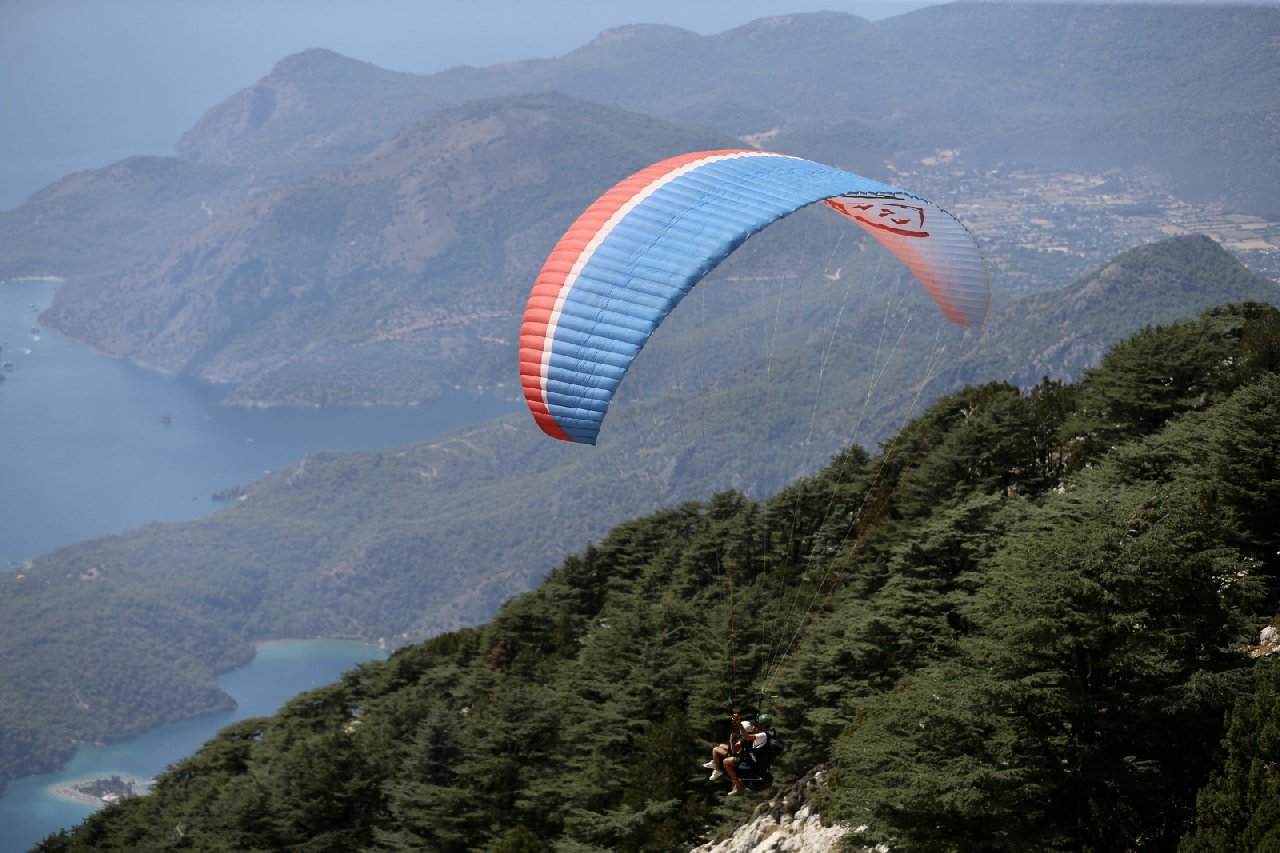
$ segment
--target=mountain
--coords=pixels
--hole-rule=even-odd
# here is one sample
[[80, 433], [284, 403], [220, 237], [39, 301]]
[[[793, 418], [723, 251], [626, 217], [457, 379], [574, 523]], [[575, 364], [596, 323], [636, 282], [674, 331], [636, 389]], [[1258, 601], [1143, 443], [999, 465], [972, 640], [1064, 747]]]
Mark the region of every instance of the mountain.
[[[927, 8], [875, 23], [835, 12], [780, 16], [706, 37], [662, 25], [618, 27], [562, 57], [420, 76], [391, 72], [320, 49], [286, 58], [265, 78], [210, 110], [178, 143], [179, 158], [148, 158], [70, 177], [0, 217], [0, 277], [52, 273], [68, 279], [44, 322], [73, 337], [158, 370], [226, 385], [239, 403], [422, 402], [454, 382], [491, 387], [505, 380], [515, 349], [511, 319], [560, 226], [628, 170], [674, 151], [747, 144], [781, 150], [902, 183], [951, 204], [1015, 209], [975, 233], [998, 251], [997, 292], [1058, 286], [1061, 255], [1023, 249], [1015, 229], [1052, 214], [1062, 200], [997, 192], [995, 175], [1017, 169], [1076, 170], [1139, 182], [1149, 199], [1208, 205], [1225, 212], [1277, 215], [1280, 139], [1277, 135], [1280, 13], [1275, 7], [958, 4]], [[1087, 230], [1107, 230], [1114, 206], [1090, 212]], [[1076, 274], [1142, 239], [1121, 244], [1079, 267]], [[506, 183], [521, 195], [519, 206], [497, 191]], [[1082, 223], [1064, 218], [1060, 233], [1075, 233]], [[527, 119], [546, 117], [540, 135]]]
[[98, 278], [69, 281], [44, 319], [104, 351], [125, 356], [170, 375], [189, 375], [236, 388], [236, 402], [359, 403], [375, 388], [375, 402], [402, 402], [437, 397], [460, 382], [492, 384], [509, 371], [521, 306], [515, 298], [556, 238], [591, 199], [592, 188], [610, 184], [651, 161], [688, 149], [733, 144], [728, 136], [702, 133], [552, 93], [469, 103], [419, 120], [345, 168], [267, 192], [107, 283]]
[[[728, 711], [769, 712], [787, 749], [772, 767], [777, 786], [809, 797], [825, 820], [855, 828], [861, 842], [914, 849], [1173, 849], [1184, 839], [1202, 849], [1237, 849], [1274, 815], [1276, 792], [1222, 759], [1221, 738], [1245, 747], [1251, 735], [1226, 717], [1259, 726], [1280, 682], [1280, 668], [1245, 647], [1274, 616], [1280, 486], [1273, 462], [1280, 452], [1280, 309], [1252, 303], [1220, 308], [1119, 341], [1079, 383], [1045, 383], [1025, 393], [1001, 381], [967, 387], [934, 402], [874, 455], [848, 447], [819, 472], [758, 503], [732, 490], [626, 521], [562, 562], [537, 589], [509, 601], [488, 624], [436, 636], [292, 700], [277, 715], [236, 723], [157, 778], [148, 795], [109, 806], [72, 832], [48, 838], [39, 850], [158, 849], [175, 841], [200, 849], [657, 851], [689, 848], [758, 813], [756, 791], [728, 799], [700, 765], [728, 728]], [[804, 780], [824, 764], [826, 784], [813, 794]], [[1218, 793], [1196, 810], [1200, 789]]]
[[450, 99], [432, 95], [419, 75], [390, 71], [322, 49], [313, 49], [282, 59], [266, 77], [211, 109], [177, 141], [176, 152], [181, 160], [253, 168], [256, 182], [275, 185], [311, 178], [338, 169], [372, 152], [418, 118], [450, 104]]
[[[24, 775], [66, 759], [77, 741], [112, 740], [226, 703], [212, 677], [249, 659], [255, 638], [290, 636], [354, 637], [396, 645], [482, 622], [506, 599], [533, 587], [549, 569], [629, 517], [731, 488], [762, 499], [817, 469], [852, 440], [885, 442], [932, 399], [969, 383], [999, 381], [1056, 358], [1064, 340], [1080, 341], [1079, 326], [1062, 327], [1060, 306], [1070, 304], [1087, 325], [1138, 305], [1151, 315], [1187, 316], [1200, 305], [1251, 298], [1279, 303], [1274, 284], [1250, 274], [1212, 241], [1179, 237], [1121, 258], [1057, 297], [1037, 296], [993, 352], [965, 346], [930, 305], [908, 305], [919, 288], [909, 281], [879, 297], [821, 275], [795, 293], [796, 318], [764, 347], [758, 323], [733, 309], [755, 257], [751, 251], [716, 273], [669, 321], [673, 329], [641, 354], [628, 380], [637, 390], [616, 400], [599, 447], [585, 448], [547, 440], [523, 413], [422, 445], [380, 451], [311, 454], [303, 463], [242, 487], [231, 506], [210, 517], [71, 545], [0, 581], [0, 680], [13, 686], [4, 698], [1, 764]], [[1121, 334], [1118, 325], [1097, 322], [1093, 340]]]
[[[839, 14], [780, 16], [710, 37], [663, 27], [621, 27], [561, 58], [416, 77], [314, 50], [283, 60], [267, 78], [216, 107], [182, 139], [179, 158], [137, 158], [63, 179], [0, 218], [0, 276], [59, 273], [68, 279], [44, 321], [82, 340], [169, 373], [224, 382], [240, 404], [426, 400], [452, 384], [511, 386], [518, 316], [533, 276], [555, 237], [598, 192], [640, 166], [680, 150], [762, 144], [870, 173], [919, 178], [934, 197], [967, 197], [974, 176], [1050, 167], [1107, 169], [1107, 192], [1125, 174], [1239, 211], [1274, 211], [1277, 8], [957, 5], [931, 8], [875, 24]], [[0, 702], [0, 770], [8, 779], [55, 765], [84, 740], [108, 740], [225, 704], [212, 676], [244, 661], [261, 636], [354, 636], [396, 645], [476, 623], [623, 519], [730, 488], [762, 500], [850, 445], [888, 442], [937, 396], [976, 382], [1069, 378], [1129, 330], [1241, 298], [1274, 301], [1274, 285], [1248, 273], [1212, 241], [1190, 237], [1142, 249], [1070, 287], [1044, 270], [1049, 253], [1019, 248], [1019, 228], [1062, 202], [1011, 180], [1008, 218], [979, 233], [997, 269], [997, 309], [988, 332], [968, 337], [944, 324], [897, 265], [823, 211], [802, 211], [753, 238], [696, 289], [640, 356], [611, 412], [606, 441], [593, 453], [545, 442], [522, 416], [419, 446], [359, 454], [313, 454], [301, 465], [244, 487], [231, 507], [212, 517], [74, 545], [0, 580]], [[1002, 277], [1020, 271], [1035, 280], [1031, 302], [1016, 304]], [[1092, 226], [1112, 232], [1117, 209], [1106, 204], [1090, 215]]]
[[173, 158], [132, 157], [105, 168], [72, 174], [35, 193], [20, 209], [0, 214], [0, 254], [3, 258], [4, 277], [56, 275], [74, 280], [117, 271], [135, 265], [203, 227], [216, 212], [238, 205], [245, 192], [240, 172], [232, 167], [191, 163]]
[[1073, 382], [1085, 368], [1097, 364], [1110, 345], [1146, 326], [1167, 324], [1226, 301], [1252, 300], [1275, 303], [1280, 295], [1280, 284], [1254, 275], [1203, 235], [1192, 235], [1138, 247], [1121, 255], [1087, 277], [1058, 291], [1029, 296], [991, 317], [966, 354], [961, 377], [993, 376], [1012, 367], [1006, 378], [1023, 387], [1030, 387], [1045, 377]]
[[220, 220], [251, 199], [285, 185], [336, 170], [373, 151], [418, 117], [441, 107], [440, 102], [419, 103], [420, 77], [391, 72], [323, 50], [312, 50], [284, 59], [259, 83], [212, 109], [176, 144], [180, 157], [133, 157], [103, 169], [74, 173], [37, 193], [21, 207], [0, 217], [0, 250], [6, 277], [50, 273], [51, 269], [71, 279], [99, 277], [108, 281], [113, 273], [169, 251], [177, 242]]

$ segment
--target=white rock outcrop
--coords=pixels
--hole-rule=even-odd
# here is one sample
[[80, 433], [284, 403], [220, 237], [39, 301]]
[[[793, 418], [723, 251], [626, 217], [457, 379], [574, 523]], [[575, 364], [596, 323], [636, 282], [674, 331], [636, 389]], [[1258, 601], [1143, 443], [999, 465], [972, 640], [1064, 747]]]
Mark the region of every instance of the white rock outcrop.
[[813, 811], [809, 801], [812, 794], [826, 782], [826, 769], [817, 769], [808, 774], [793, 786], [757, 808], [751, 819], [726, 838], [697, 847], [690, 853], [827, 853], [849, 849], [847, 837], [859, 831], [842, 824], [824, 826], [817, 812]]
[[696, 848], [697, 853], [806, 853], [826, 853], [837, 850], [839, 842], [850, 831], [847, 827], [839, 825], [824, 827], [817, 814], [811, 813], [808, 806], [802, 806], [793, 816], [785, 816], [780, 820], [767, 813], [753, 818], [727, 839]]
[[1268, 625], [1261, 630], [1258, 644], [1244, 649], [1250, 656], [1254, 658], [1274, 655], [1280, 652], [1280, 631], [1274, 626]]

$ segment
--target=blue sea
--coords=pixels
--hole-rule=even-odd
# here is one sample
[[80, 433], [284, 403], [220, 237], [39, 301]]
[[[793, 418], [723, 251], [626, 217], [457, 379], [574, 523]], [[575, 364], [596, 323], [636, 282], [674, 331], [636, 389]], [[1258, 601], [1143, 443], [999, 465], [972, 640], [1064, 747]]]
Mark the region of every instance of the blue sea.
[[43, 327], [38, 315], [50, 302], [56, 282], [23, 280], [0, 283], [0, 498], [0, 570], [16, 570], [21, 562], [75, 541], [121, 532], [150, 522], [190, 519], [218, 509], [212, 495], [221, 489], [258, 479], [270, 470], [298, 463], [309, 451], [381, 448], [425, 441], [450, 430], [516, 411], [517, 402], [468, 388], [430, 406], [247, 409], [220, 405], [221, 390], [195, 383], [173, 381], [119, 359], [107, 357]]

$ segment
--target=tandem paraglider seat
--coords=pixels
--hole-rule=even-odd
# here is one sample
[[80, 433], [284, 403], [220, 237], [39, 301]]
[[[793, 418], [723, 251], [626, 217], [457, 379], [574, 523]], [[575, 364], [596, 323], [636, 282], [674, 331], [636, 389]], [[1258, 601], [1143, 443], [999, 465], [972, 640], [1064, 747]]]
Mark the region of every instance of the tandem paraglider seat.
[[758, 767], [748, 760], [744, 760], [737, 768], [738, 778], [743, 785], [754, 792], [766, 789], [773, 785], [773, 775], [767, 766]]
[[767, 738], [767, 742], [762, 748], [742, 750], [736, 767], [738, 779], [750, 790], [755, 791], [767, 789], [773, 785], [774, 779], [771, 770], [772, 761], [785, 750], [785, 745], [772, 728], [766, 728], [769, 722], [769, 715], [762, 715], [758, 721]]

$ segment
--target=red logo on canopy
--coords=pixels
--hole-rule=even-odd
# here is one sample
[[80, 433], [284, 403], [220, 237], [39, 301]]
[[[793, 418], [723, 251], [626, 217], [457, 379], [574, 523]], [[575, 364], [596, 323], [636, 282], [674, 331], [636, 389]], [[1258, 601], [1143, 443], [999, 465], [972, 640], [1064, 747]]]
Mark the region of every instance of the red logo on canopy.
[[909, 204], [876, 200], [856, 201], [845, 199], [826, 199], [824, 203], [846, 216], [869, 227], [886, 230], [904, 237], [928, 237], [929, 233], [925, 228], [925, 212], [923, 207]]

